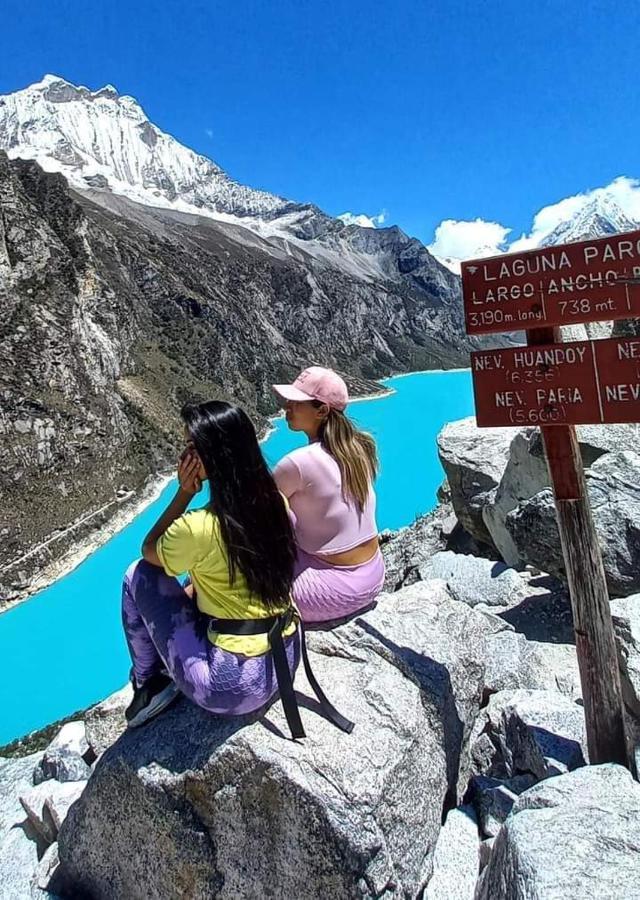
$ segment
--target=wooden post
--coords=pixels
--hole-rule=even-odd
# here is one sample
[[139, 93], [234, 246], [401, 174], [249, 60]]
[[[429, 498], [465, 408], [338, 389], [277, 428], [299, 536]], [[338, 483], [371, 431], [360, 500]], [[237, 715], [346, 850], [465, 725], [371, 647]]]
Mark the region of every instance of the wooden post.
[[[575, 427], [566, 425], [541, 426], [541, 430], [554, 494], [561, 542], [573, 613], [576, 646], [584, 703], [590, 764], [613, 762], [629, 767], [635, 775], [635, 763], [627, 748], [619, 669], [610, 611], [608, 593], [599, 545], [591, 511]], [[563, 341], [559, 329], [547, 327], [528, 331], [528, 345], [557, 343]]]

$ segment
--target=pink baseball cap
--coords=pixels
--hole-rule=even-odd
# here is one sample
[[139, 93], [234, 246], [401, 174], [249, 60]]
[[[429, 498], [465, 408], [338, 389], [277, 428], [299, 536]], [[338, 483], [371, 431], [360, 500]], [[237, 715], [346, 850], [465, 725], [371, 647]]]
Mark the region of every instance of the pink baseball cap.
[[285, 400], [298, 401], [308, 401], [314, 399], [338, 410], [344, 410], [349, 400], [347, 385], [339, 375], [332, 370], [317, 366], [311, 366], [303, 371], [291, 385], [272, 385], [273, 389], [279, 397]]

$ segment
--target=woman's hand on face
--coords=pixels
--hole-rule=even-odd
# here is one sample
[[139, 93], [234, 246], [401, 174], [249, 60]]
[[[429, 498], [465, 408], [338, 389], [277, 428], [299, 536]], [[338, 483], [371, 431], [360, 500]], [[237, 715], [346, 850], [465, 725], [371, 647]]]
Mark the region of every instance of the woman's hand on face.
[[181, 489], [187, 493], [191, 494], [195, 494], [199, 492], [202, 486], [201, 470], [202, 466], [199, 458], [193, 447], [188, 447], [186, 451], [181, 455], [178, 466], [178, 478]]

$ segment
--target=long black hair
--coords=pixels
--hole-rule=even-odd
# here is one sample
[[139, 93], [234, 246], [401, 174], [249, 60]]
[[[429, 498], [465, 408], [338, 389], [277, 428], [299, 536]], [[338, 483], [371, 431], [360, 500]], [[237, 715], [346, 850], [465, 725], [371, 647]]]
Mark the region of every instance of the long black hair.
[[241, 408], [223, 401], [209, 401], [201, 404], [186, 404], [181, 411], [181, 416], [187, 427], [189, 435], [206, 471], [210, 490], [209, 508], [219, 521], [221, 534], [228, 555], [230, 584], [233, 584], [238, 569], [245, 578], [250, 591], [270, 609], [288, 606], [291, 591], [296, 548], [292, 526], [282, 497], [263, 457], [252, 421]]

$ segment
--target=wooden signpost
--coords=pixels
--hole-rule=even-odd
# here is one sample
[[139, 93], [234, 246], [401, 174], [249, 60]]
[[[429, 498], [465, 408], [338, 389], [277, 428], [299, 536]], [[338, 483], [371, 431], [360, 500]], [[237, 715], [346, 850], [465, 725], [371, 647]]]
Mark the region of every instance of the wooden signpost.
[[477, 351], [471, 357], [478, 427], [535, 425], [541, 428], [553, 491], [573, 613], [577, 652], [584, 702], [590, 763], [617, 762], [635, 771], [634, 761], [627, 748], [620, 678], [604, 570], [591, 512], [575, 428], [576, 424], [640, 421], [640, 337], [563, 343], [557, 325], [640, 317], [640, 231], [600, 239], [462, 263], [462, 281], [467, 334], [527, 330], [527, 347]]

